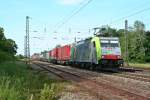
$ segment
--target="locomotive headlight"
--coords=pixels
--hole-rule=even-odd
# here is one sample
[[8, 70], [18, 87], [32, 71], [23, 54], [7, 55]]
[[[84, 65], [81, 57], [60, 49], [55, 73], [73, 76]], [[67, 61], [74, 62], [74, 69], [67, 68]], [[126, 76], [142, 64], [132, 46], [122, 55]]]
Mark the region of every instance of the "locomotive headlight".
[[116, 57], [119, 59], [122, 57], [120, 55]]
[[102, 58], [105, 58], [105, 56], [102, 56]]

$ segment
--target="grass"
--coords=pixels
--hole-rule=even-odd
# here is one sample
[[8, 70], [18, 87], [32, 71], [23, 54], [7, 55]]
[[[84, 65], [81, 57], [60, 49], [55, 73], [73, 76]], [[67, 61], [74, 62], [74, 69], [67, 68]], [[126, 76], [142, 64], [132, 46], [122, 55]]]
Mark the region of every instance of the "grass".
[[130, 63], [128, 64], [132, 67], [139, 68], [150, 69], [150, 63], [141, 64], [139, 63]]
[[65, 82], [60, 81], [52, 79], [51, 79], [44, 74], [37, 74], [33, 71], [27, 68], [27, 67], [24, 63], [16, 62], [3, 62], [5, 63], [0, 63], [0, 100], [54, 100], [56, 99], [58, 94], [62, 91], [63, 91], [63, 89]]

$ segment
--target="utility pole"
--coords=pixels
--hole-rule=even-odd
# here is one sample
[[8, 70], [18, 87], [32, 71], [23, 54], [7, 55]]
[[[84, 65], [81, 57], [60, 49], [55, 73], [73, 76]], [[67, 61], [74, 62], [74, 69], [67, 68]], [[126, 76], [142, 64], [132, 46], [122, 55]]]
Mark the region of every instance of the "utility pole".
[[26, 49], [26, 34], [24, 37], [24, 57], [27, 58]]
[[[26, 16], [26, 30], [25, 43], [25, 51], [26, 63], [26, 65], [29, 60], [29, 64], [30, 64], [30, 45], [29, 32], [29, 16]], [[27, 60], [27, 59], [28, 59], [28, 60]]]
[[69, 34], [71, 34], [71, 28], [68, 29]]
[[125, 58], [127, 65], [128, 66], [129, 66], [129, 62], [127, 61], [129, 61], [128, 56], [129, 56], [128, 49], [128, 20], [125, 20]]
[[89, 29], [89, 35], [91, 32], [90, 27]]
[[77, 42], [76, 37], [74, 38], [75, 44]]
[[46, 33], [47, 32], [46, 25], [45, 25], [44, 29], [44, 33]]

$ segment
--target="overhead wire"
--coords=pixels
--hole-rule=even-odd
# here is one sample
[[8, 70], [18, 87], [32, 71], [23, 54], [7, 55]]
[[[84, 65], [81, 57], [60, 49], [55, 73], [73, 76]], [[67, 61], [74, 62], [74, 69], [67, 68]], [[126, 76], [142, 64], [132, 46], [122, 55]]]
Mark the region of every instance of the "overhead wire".
[[126, 16], [120, 18], [112, 21], [109, 23], [110, 25], [115, 22], [117, 22], [121, 20], [125, 20], [125, 19], [136, 15], [146, 11], [149, 10], [150, 10], [150, 7], [146, 8], [143, 9], [138, 11]]
[[[78, 9], [76, 8], [72, 10], [69, 14], [69, 15], [63, 17], [63, 18], [54, 26], [57, 27], [65, 20], [66, 20], [67, 16], [73, 15], [71, 14], [73, 13]], [[83, 0], [80, 4], [79, 2], [79, 6], [81, 6], [88, 0]]]
[[[64, 20], [57, 26], [56, 30], [58, 30], [63, 26], [72, 18], [77, 14], [90, 3], [94, 0], [87, 0], [82, 3], [87, 2], [84, 4], [72, 13], [71, 14], [71, 15]], [[55, 30], [54, 29], [54, 31], [55, 31]]]
[[[61, 20], [63, 21], [58, 22], [55, 26], [56, 28], [55, 27], [54, 31], [58, 30], [63, 27], [67, 22], [68, 24], [68, 20], [69, 21], [77, 14], [90, 3], [94, 0], [85, 0], [83, 1], [78, 5], [82, 5], [78, 8], [73, 10], [71, 14], [69, 15], [71, 16], [65, 17]], [[133, 13], [123, 17], [119, 18], [115, 20], [113, 20], [107, 25], [110, 25], [117, 22], [125, 19], [136, 15], [145, 11], [150, 10], [150, 6], [149, 8], [146, 8]], [[45, 28], [44, 31], [45, 33], [45, 29], [47, 31]]]
[[[55, 30], [58, 30], [63, 26], [73, 17], [77, 14], [85, 7], [93, 0], [89, 0], [86, 2], [85, 0], [86, 3], [78, 9], [73, 13], [66, 19], [65, 19], [59, 24]], [[143, 9], [128, 15], [112, 21], [108, 24], [110, 25], [116, 22], [123, 20], [125, 20], [125, 19], [136, 15], [148, 10], [150, 10], [150, 7]], [[82, 1], [82, 3], [83, 3], [83, 2]]]

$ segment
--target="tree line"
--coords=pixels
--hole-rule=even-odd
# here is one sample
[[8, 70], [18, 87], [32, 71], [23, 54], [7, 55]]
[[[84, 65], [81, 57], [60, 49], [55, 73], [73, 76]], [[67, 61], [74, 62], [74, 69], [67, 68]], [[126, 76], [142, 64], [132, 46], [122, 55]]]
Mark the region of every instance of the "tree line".
[[[99, 35], [102, 36], [108, 37], [106, 36], [113, 37], [119, 37], [120, 41], [122, 54], [124, 59], [125, 59], [125, 55], [126, 57], [128, 53], [128, 57], [129, 62], [140, 62], [138, 63], [150, 62], [150, 31], [146, 31], [145, 28], [145, 26], [143, 22], [139, 21], [135, 21], [133, 25], [134, 26], [129, 26], [127, 32], [127, 36], [125, 33], [125, 29], [117, 29], [119, 30], [109, 27], [108, 25], [104, 26], [101, 27], [98, 33], [102, 33]], [[128, 52], [127, 54], [126, 51], [126, 45], [124, 44], [126, 44], [125, 40], [126, 42], [125, 34], [127, 37]]]
[[10, 39], [7, 39], [4, 34], [4, 30], [1, 26], [0, 28], [0, 62], [2, 62], [8, 60], [13, 60], [14, 59], [17, 52], [17, 45], [14, 40]]

